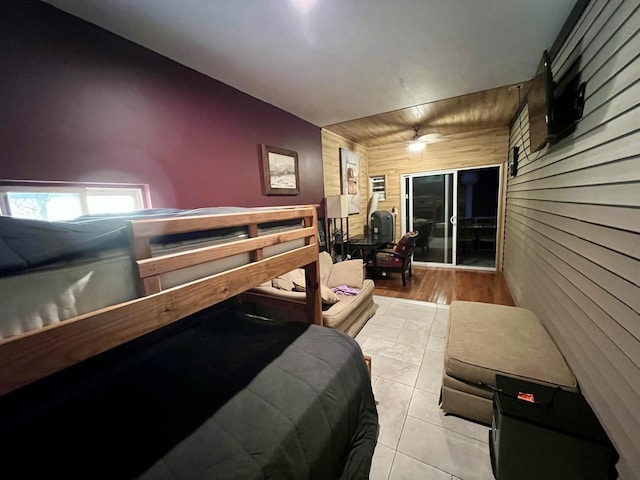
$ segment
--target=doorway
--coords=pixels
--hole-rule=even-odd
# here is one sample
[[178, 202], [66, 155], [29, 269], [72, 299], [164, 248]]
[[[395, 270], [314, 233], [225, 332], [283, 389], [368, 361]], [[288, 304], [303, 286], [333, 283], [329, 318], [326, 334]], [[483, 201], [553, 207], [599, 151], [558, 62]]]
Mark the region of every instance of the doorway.
[[402, 221], [403, 231], [417, 231], [419, 235], [414, 253], [414, 262], [437, 266], [461, 266], [486, 270], [496, 270], [497, 238], [497, 218], [501, 173], [501, 165], [403, 175], [402, 194], [405, 200]]

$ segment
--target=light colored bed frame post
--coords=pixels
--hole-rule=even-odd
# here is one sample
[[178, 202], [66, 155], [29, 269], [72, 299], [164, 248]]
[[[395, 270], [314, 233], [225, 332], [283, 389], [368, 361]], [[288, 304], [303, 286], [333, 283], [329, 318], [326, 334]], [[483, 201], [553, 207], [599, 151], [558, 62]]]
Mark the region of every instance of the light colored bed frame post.
[[[129, 228], [130, 252], [133, 261], [138, 272], [139, 273], [136, 262], [138, 260], [152, 257], [149, 237], [136, 237], [132, 228]], [[144, 278], [138, 275], [138, 283], [137, 288], [139, 296], [145, 296], [160, 292], [161, 290], [160, 276], [146, 277]]]
[[[317, 253], [314, 262], [304, 266], [305, 272], [305, 279], [307, 296], [306, 297], [307, 316], [308, 322], [318, 325], [323, 326], [322, 310], [320, 286], [319, 265], [318, 261], [319, 249], [319, 244], [316, 236], [307, 238], [304, 242], [308, 245], [314, 245]], [[312, 227], [317, 232], [318, 230], [316, 210], [314, 208], [312, 216], [305, 217], [304, 222], [305, 227]]]

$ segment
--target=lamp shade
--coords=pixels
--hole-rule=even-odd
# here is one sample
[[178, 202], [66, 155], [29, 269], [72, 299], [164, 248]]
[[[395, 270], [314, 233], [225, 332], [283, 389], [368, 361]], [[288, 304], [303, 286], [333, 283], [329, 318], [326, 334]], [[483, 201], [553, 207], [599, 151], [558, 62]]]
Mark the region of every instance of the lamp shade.
[[327, 218], [348, 218], [348, 195], [335, 195], [326, 197], [326, 209]]

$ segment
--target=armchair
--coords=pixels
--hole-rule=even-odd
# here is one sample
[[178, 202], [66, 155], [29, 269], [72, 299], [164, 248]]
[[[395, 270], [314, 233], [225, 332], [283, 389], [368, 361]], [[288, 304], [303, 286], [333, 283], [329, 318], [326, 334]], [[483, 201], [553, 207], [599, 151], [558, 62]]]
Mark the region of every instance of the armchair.
[[458, 261], [462, 262], [475, 255], [477, 246], [477, 231], [475, 227], [475, 222], [473, 218], [462, 218], [458, 220], [458, 226], [457, 247]]
[[429, 254], [429, 244], [433, 237], [433, 221], [427, 220], [417, 226], [418, 237], [416, 242], [416, 246], [421, 248], [423, 254]]
[[478, 248], [479, 252], [489, 252], [495, 254], [496, 248], [496, 217], [492, 218], [488, 218], [478, 219], [477, 222], [479, 228], [478, 243]]
[[401, 273], [402, 285], [406, 287], [406, 281], [405, 272], [409, 270], [409, 276], [412, 276], [412, 270], [411, 263], [414, 249], [419, 235], [418, 232], [408, 232], [399, 240], [394, 249], [386, 249], [378, 251], [368, 259], [366, 267], [369, 274], [383, 273]]

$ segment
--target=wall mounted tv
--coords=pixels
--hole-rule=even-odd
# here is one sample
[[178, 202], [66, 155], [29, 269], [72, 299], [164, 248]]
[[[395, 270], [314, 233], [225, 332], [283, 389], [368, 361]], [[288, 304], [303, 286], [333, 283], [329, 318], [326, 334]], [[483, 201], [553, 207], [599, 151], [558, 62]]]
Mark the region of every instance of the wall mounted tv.
[[576, 59], [558, 82], [554, 81], [549, 56], [545, 49], [536, 75], [527, 94], [527, 102], [529, 117], [529, 137], [531, 153], [541, 149], [546, 145], [555, 143], [575, 130], [576, 123], [582, 116], [584, 104], [586, 84], [580, 81], [580, 58]]

